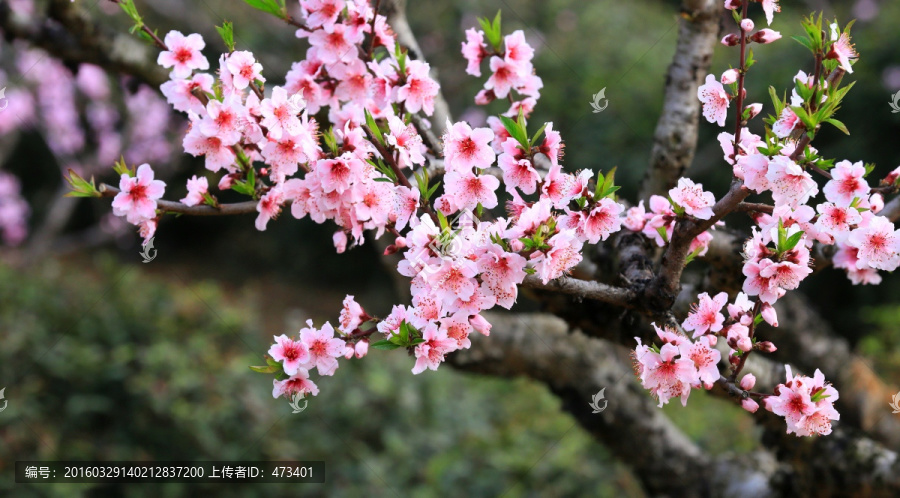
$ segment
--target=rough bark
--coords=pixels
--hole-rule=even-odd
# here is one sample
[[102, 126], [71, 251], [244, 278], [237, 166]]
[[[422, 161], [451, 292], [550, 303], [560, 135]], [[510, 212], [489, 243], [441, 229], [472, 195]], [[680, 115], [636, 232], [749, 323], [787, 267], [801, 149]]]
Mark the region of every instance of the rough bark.
[[663, 194], [673, 187], [693, 161], [697, 143], [700, 106], [697, 97], [697, 88], [701, 85], [708, 72], [720, 29], [721, 3], [717, 0], [686, 0], [683, 5], [675, 54], [666, 76], [664, 105], [654, 135], [654, 144], [651, 150], [650, 164], [639, 192], [639, 198], [646, 200], [653, 194]]

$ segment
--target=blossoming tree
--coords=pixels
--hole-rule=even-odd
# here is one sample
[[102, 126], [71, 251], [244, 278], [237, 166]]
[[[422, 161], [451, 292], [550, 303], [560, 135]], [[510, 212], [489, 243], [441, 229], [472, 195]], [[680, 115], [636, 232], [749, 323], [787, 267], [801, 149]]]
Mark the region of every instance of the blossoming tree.
[[[836, 117], [857, 59], [848, 25], [813, 15], [803, 21], [800, 42], [810, 53], [810, 66], [765, 96], [748, 94], [744, 83], [754, 72], [753, 46], [780, 42], [777, 0], [760, 0], [763, 15], [755, 19], [749, 0], [687, 0], [648, 172], [639, 199], [620, 199], [614, 168], [591, 169], [563, 162], [564, 137], [551, 124], [529, 120], [544, 85], [532, 62], [534, 51], [521, 31], [504, 32], [499, 14], [468, 29], [460, 51], [468, 74], [484, 81], [474, 103], [509, 102], [508, 110], [479, 128], [449, 117], [437, 83], [404, 18], [402, 1], [300, 0], [301, 17], [292, 17], [283, 0], [246, 0], [247, 4], [281, 19], [309, 47], [286, 75], [268, 74], [251, 51], [237, 45], [230, 22], [218, 27], [220, 41], [146, 25], [134, 0], [114, 0], [133, 21], [133, 30], [158, 50], [157, 64], [170, 72], [159, 91], [191, 124], [182, 141], [185, 153], [203, 158], [207, 171], [176, 187], [155, 179], [153, 165], [117, 163], [118, 187], [71, 174], [71, 195], [112, 198], [112, 209], [149, 240], [166, 214], [209, 216], [254, 213], [256, 229], [305, 217], [334, 228], [333, 243], [339, 254], [366, 243], [380, 243], [387, 263], [407, 282], [409, 299], [380, 315], [348, 295], [333, 323], [313, 323], [292, 335], [278, 335], [266, 354], [267, 365], [251, 368], [273, 377], [273, 396], [316, 396], [343, 362], [401, 349], [409, 354], [412, 375], [438, 369], [443, 364], [499, 375], [527, 375], [548, 383], [582, 424], [637, 469], [647, 489], [656, 494], [757, 495], [787, 490], [809, 491], [813, 476], [840, 472], [842, 490], [865, 484], [899, 488], [896, 453], [886, 447], [897, 443], [896, 422], [883, 429], [867, 425], [859, 405], [841, 402], [854, 387], [832, 357], [813, 351], [839, 341], [821, 331], [809, 331], [795, 314], [778, 320], [795, 289], [816, 270], [831, 265], [857, 284], [875, 284], [900, 265], [900, 201], [889, 198], [898, 192], [899, 168], [883, 179], [870, 178], [871, 165], [821, 156], [812, 143], [822, 126], [848, 130]], [[661, 412], [648, 409], [677, 399], [684, 405], [696, 389], [732, 400], [770, 429], [770, 449], [747, 459], [712, 458], [690, 444]], [[728, 192], [711, 192], [682, 174], [693, 158], [700, 115], [720, 131], [722, 174], [733, 178]], [[590, 417], [590, 393], [620, 381], [626, 367], [606, 348], [613, 341], [630, 347], [635, 375], [647, 393], [639, 397], [624, 387], [611, 386], [609, 413]], [[554, 319], [493, 312], [513, 308], [523, 286], [581, 333]], [[705, 258], [719, 275], [703, 291], [681, 284], [685, 266]], [[717, 43], [732, 56], [733, 67], [720, 75], [708, 74], [710, 54]], [[749, 216], [754, 226], [748, 235], [727, 228], [726, 218]], [[244, 203], [221, 203], [215, 194], [228, 189], [248, 197]], [[611, 253], [617, 270], [609, 276], [593, 262]], [[797, 463], [790, 455], [807, 454], [812, 447], [823, 449], [813, 462]], [[602, 322], [624, 311], [630, 316], [621, 330]], [[562, 349], [548, 358], [537, 342], [544, 337]], [[846, 432], [834, 424], [845, 416], [838, 408], [850, 409]], [[718, 26], [724, 14], [733, 20], [721, 38]], [[699, 465], [713, 470], [706, 478], [693, 475]], [[826, 372], [844, 380], [840, 394]], [[694, 303], [682, 314], [679, 300]], [[756, 120], [761, 134], [747, 128]]]

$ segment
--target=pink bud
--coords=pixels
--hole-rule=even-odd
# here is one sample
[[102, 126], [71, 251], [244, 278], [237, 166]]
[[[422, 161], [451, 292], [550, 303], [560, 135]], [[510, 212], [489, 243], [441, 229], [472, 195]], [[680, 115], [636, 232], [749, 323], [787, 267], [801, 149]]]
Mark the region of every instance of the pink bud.
[[750, 110], [749, 111], [748, 119], [751, 119], [756, 116], [759, 115], [762, 110], [763, 106], [761, 103], [754, 103], [745, 107]]
[[479, 91], [475, 98], [475, 103], [478, 105], [486, 105], [490, 103], [497, 98], [493, 90], [486, 90], [482, 89], [484, 90]]
[[740, 387], [744, 390], [751, 390], [755, 386], [756, 380], [755, 376], [752, 374], [747, 374], [740, 380]]
[[347, 241], [348, 243], [347, 234], [343, 231], [338, 231], [333, 234], [333, 242], [335, 247], [338, 254], [340, 254], [346, 251]]
[[900, 177], [900, 166], [892, 171], [886, 176], [882, 182], [882, 184], [887, 185], [894, 185]]
[[388, 256], [396, 253], [399, 249], [397, 246], [392, 244], [393, 245], [388, 245], [385, 249], [383, 253], [384, 256]]
[[399, 248], [404, 248], [408, 247], [407, 240], [403, 237], [397, 237], [395, 240], [394, 245], [398, 247]]
[[521, 241], [517, 239], [514, 239], [509, 242], [510, 249], [514, 252], [520, 252], [523, 248], [524, 250], [524, 245]]
[[489, 336], [492, 326], [482, 315], [476, 314], [469, 319], [470, 325], [477, 331], [485, 336]]
[[345, 346], [343, 353], [343, 355], [346, 359], [350, 359], [353, 357], [354, 353], [354, 348], [348, 345], [349, 346]]
[[722, 38], [721, 43], [725, 46], [737, 46], [740, 42], [740, 38], [735, 34], [729, 34]]
[[756, 344], [756, 346], [760, 351], [770, 353], [775, 352], [777, 349], [772, 342], [768, 341], [763, 341]]
[[741, 404], [742, 408], [746, 410], [751, 413], [755, 413], [758, 410], [759, 406], [757, 402], [749, 398], [742, 400]]
[[364, 339], [356, 343], [355, 348], [355, 354], [356, 358], [363, 358], [367, 353], [369, 348], [369, 344], [368, 340]]
[[771, 43], [778, 40], [782, 38], [782, 35], [778, 32], [767, 28], [759, 31], [751, 36], [751, 40], [758, 43], [762, 44], [766, 44]]
[[726, 85], [731, 84], [737, 81], [738, 75], [738, 71], [734, 69], [729, 69], [724, 72], [721, 77], [721, 84]]
[[744, 352], [747, 352], [751, 350], [753, 346], [752, 340], [748, 337], [745, 337], [738, 340], [737, 345], [740, 350]]
[[778, 327], [778, 322], [776, 310], [769, 303], [764, 303], [761, 310], [761, 314], [764, 320], [769, 324], [774, 327]]
[[884, 207], [884, 200], [882, 194], [876, 193], [870, 197], [869, 202], [869, 208], [873, 213], [877, 213], [881, 211]]
[[744, 32], [748, 32], [753, 30], [754, 28], [754, 24], [752, 20], [750, 19], [743, 19], [740, 23], [740, 27]]
[[235, 179], [235, 174], [229, 174], [222, 177], [219, 182], [218, 185], [219, 190], [229, 190], [234, 183]]
[[717, 343], [718, 336], [714, 335], [707, 335], [704, 337], [707, 337], [708, 343], [710, 347], [714, 347]]
[[730, 10], [735, 10], [741, 6], [741, 0], [725, 0], [724, 4], [724, 8]]
[[729, 358], [729, 363], [734, 366], [737, 366], [740, 362], [740, 358], [736, 356], [732, 355], [730, 355]]

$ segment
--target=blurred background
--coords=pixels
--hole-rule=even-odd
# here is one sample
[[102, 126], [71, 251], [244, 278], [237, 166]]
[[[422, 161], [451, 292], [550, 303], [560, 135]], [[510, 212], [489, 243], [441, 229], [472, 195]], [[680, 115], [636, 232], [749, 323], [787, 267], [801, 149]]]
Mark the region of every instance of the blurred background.
[[[509, 381], [456, 372], [449, 367], [412, 377], [412, 360], [397, 352], [372, 351], [364, 361], [344, 361], [334, 377], [316, 379], [321, 391], [301, 414], [292, 414], [286, 400], [271, 398], [271, 377], [252, 373], [247, 366], [261, 363], [273, 335], [296, 332], [307, 318], [336, 321], [344, 294], [351, 294], [369, 310], [383, 317], [399, 299], [372, 243], [337, 256], [331, 241], [332, 227], [284, 216], [260, 234], [251, 218], [165, 218], [155, 238], [157, 258], [142, 265], [139, 240], [132, 227], [110, 215], [109, 201], [64, 199], [64, 170], [114, 183], [111, 165], [122, 154], [128, 163], [150, 162], [168, 184], [167, 199], [183, 196], [185, 179], [204, 170], [201, 162], [179, 152], [185, 119], [171, 111], [157, 91], [130, 78], [104, 74], [92, 66], [70, 67], [36, 49], [0, 41], [0, 87], [6, 88], [0, 126], [0, 380], [9, 407], [0, 414], [0, 494], [19, 496], [177, 496], [211, 491], [223, 496], [439, 496], [449, 494], [464, 496], [644, 496], [636, 477], [579, 428], [544, 387], [524, 379]], [[566, 142], [564, 163], [569, 170], [617, 168], [622, 197], [633, 200], [647, 163], [667, 69], [677, 36], [678, 1], [450, 0], [410, 3], [407, 15], [428, 60], [436, 70], [454, 116], [478, 125], [505, 106], [474, 107], [473, 98], [484, 80], [466, 75], [458, 46], [477, 17], [502, 12], [504, 32], [522, 28], [537, 51], [535, 65], [545, 84], [533, 121], [552, 121]], [[788, 38], [801, 33], [799, 18], [817, 9], [844, 22], [857, 18], [852, 34], [861, 58], [849, 80], [858, 82], [839, 113], [852, 137], [827, 127], [814, 143], [827, 157], [877, 163], [876, 179], [899, 165], [900, 114], [891, 113], [891, 95], [900, 90], [900, 3], [884, 0], [824, 1], [785, 2], [774, 26], [786, 39], [755, 49], [757, 62], [748, 80], [749, 99], [771, 108], [766, 88], [772, 84], [781, 95], [799, 69], [811, 69], [808, 51]], [[90, 485], [13, 486], [14, 460], [65, 460], [326, 460], [329, 474], [326, 484], [231, 487], [172, 485], [117, 487]], [[842, 272], [826, 271], [806, 280], [802, 289], [839, 333], [846, 336], [884, 379], [897, 383], [900, 369], [900, 276], [885, 274], [881, 287], [853, 287]], [[223, 48], [212, 26], [234, 20], [237, 44], [259, 56], [270, 85], [278, 84], [307, 47], [288, 26], [235, 0], [136, 2], [151, 27], [203, 33], [211, 62]], [[758, 444], [752, 421], [732, 405], [696, 394], [687, 408], [670, 404], [664, 409], [695, 441], [712, 454], [747, 451]], [[715, 137], [719, 128], [704, 124], [691, 176], [715, 192], [723, 192], [731, 176]], [[125, 34], [129, 22], [110, 1], [76, 0], [97, 21]], [[4, 1], [19, 16], [44, 12], [42, 2]], [[732, 50], [718, 49], [712, 72], [719, 74], [736, 60]], [[605, 87], [608, 110], [594, 115], [589, 103]]]

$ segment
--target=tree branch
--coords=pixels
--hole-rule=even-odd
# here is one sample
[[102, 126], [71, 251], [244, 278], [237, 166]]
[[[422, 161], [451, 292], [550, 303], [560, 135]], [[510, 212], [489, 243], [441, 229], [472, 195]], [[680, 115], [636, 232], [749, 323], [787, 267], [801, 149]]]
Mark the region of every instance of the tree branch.
[[709, 70], [713, 52], [716, 45], [720, 26], [721, 4], [718, 0], [684, 0], [677, 44], [666, 78], [664, 105], [654, 135], [654, 143], [651, 151], [650, 164], [639, 191], [639, 198], [646, 200], [653, 194], [662, 195], [674, 186], [693, 161], [697, 143], [700, 108], [697, 92]]

